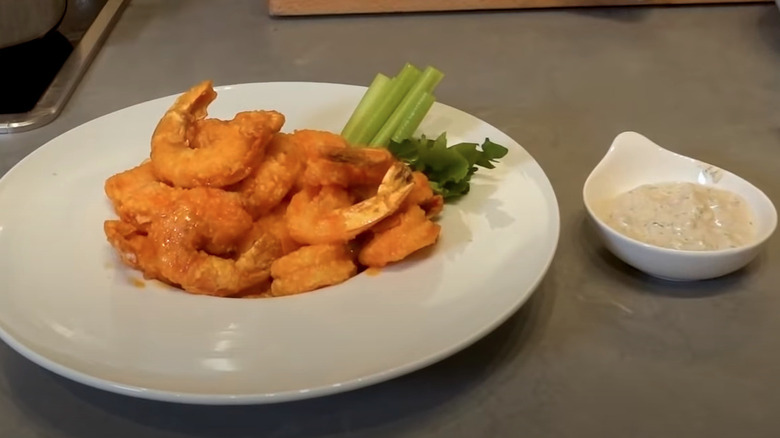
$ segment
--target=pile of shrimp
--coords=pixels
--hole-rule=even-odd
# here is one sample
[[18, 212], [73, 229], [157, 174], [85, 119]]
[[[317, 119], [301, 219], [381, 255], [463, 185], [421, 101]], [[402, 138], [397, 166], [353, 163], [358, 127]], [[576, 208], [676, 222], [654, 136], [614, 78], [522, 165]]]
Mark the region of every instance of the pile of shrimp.
[[104, 188], [118, 218], [104, 222], [105, 236], [125, 264], [143, 273], [144, 278], [158, 280], [190, 293], [226, 297], [273, 297], [303, 293], [344, 282], [366, 268], [379, 268], [402, 260], [421, 249], [436, 244], [441, 230], [435, 219], [442, 209], [444, 200], [432, 192], [425, 174], [414, 172], [384, 149], [353, 147], [337, 134], [314, 130], [281, 131], [286, 117], [277, 111], [249, 111], [237, 113], [231, 121], [208, 118], [207, 107], [218, 97], [210, 81], [204, 81], [179, 96], [160, 120], [152, 135], [150, 157], [135, 167], [107, 178]]

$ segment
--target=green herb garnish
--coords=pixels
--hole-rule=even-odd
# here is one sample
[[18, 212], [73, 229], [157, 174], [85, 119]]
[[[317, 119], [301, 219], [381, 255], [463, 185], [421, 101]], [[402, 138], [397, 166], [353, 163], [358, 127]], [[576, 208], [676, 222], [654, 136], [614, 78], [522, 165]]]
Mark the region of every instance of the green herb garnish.
[[427, 176], [434, 191], [442, 196], [446, 201], [459, 197], [468, 193], [470, 189], [470, 179], [479, 167], [490, 169], [495, 168], [494, 163], [509, 153], [507, 148], [491, 141], [487, 137], [481, 145], [474, 143], [459, 143], [447, 148], [446, 132], [435, 139], [428, 139], [424, 135], [419, 138], [408, 138], [400, 142], [391, 141], [387, 148], [399, 159], [409, 164], [414, 170], [422, 172]]

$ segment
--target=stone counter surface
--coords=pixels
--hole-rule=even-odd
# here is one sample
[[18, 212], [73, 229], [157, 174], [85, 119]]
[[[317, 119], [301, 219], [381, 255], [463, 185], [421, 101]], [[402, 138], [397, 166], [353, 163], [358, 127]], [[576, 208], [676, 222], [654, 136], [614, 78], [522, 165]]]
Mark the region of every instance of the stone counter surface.
[[780, 234], [771, 239], [764, 254], [746, 269], [723, 279], [694, 284], [658, 282], [627, 268], [603, 250], [586, 223], [581, 198], [582, 183], [618, 133], [632, 129], [671, 149], [718, 165], [748, 178], [780, 206], [780, 13], [774, 4], [736, 6], [631, 8], [272, 19], [261, 0], [132, 1], [61, 116], [51, 124], [30, 132], [0, 136], [0, 176], [48, 140], [84, 122], [130, 105], [178, 92], [207, 77], [219, 84], [290, 80], [367, 84], [377, 71], [392, 72], [405, 62], [435, 65], [447, 74], [437, 93], [438, 100], [476, 115], [511, 135], [538, 160], [553, 184], [561, 209], [561, 237], [555, 261], [532, 299], [504, 325], [472, 347], [424, 370], [372, 387], [320, 399], [269, 406], [227, 407], [184, 406], [131, 399], [85, 387], [46, 372], [0, 343], [0, 438], [233, 438], [256, 437], [445, 438], [508, 437], [541, 438], [684, 438], [779, 437], [780, 429]]

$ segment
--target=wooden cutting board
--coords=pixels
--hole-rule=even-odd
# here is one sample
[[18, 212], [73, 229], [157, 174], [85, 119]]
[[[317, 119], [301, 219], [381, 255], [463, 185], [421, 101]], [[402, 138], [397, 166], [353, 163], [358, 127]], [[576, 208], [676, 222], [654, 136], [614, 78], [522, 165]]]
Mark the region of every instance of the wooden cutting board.
[[621, 6], [684, 4], [749, 3], [762, 2], [771, 0], [614, 0], [269, 0], [269, 14], [276, 16], [322, 15], [345, 14], [388, 13], [438, 11], [496, 10], [501, 9], [522, 9], [568, 7]]

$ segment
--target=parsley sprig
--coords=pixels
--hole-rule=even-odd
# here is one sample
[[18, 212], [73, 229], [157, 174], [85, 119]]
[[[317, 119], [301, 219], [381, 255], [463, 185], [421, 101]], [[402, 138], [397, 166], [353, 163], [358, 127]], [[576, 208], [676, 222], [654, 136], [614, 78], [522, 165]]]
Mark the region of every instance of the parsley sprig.
[[470, 189], [470, 179], [479, 168], [494, 169], [494, 163], [505, 156], [508, 152], [507, 148], [491, 141], [487, 137], [482, 144], [463, 142], [448, 147], [446, 133], [442, 133], [435, 139], [427, 139], [424, 135], [419, 138], [408, 138], [400, 142], [391, 141], [387, 148], [398, 159], [407, 163], [415, 170], [424, 173], [428, 178], [432, 189], [443, 197], [445, 201], [451, 200], [467, 194]]

